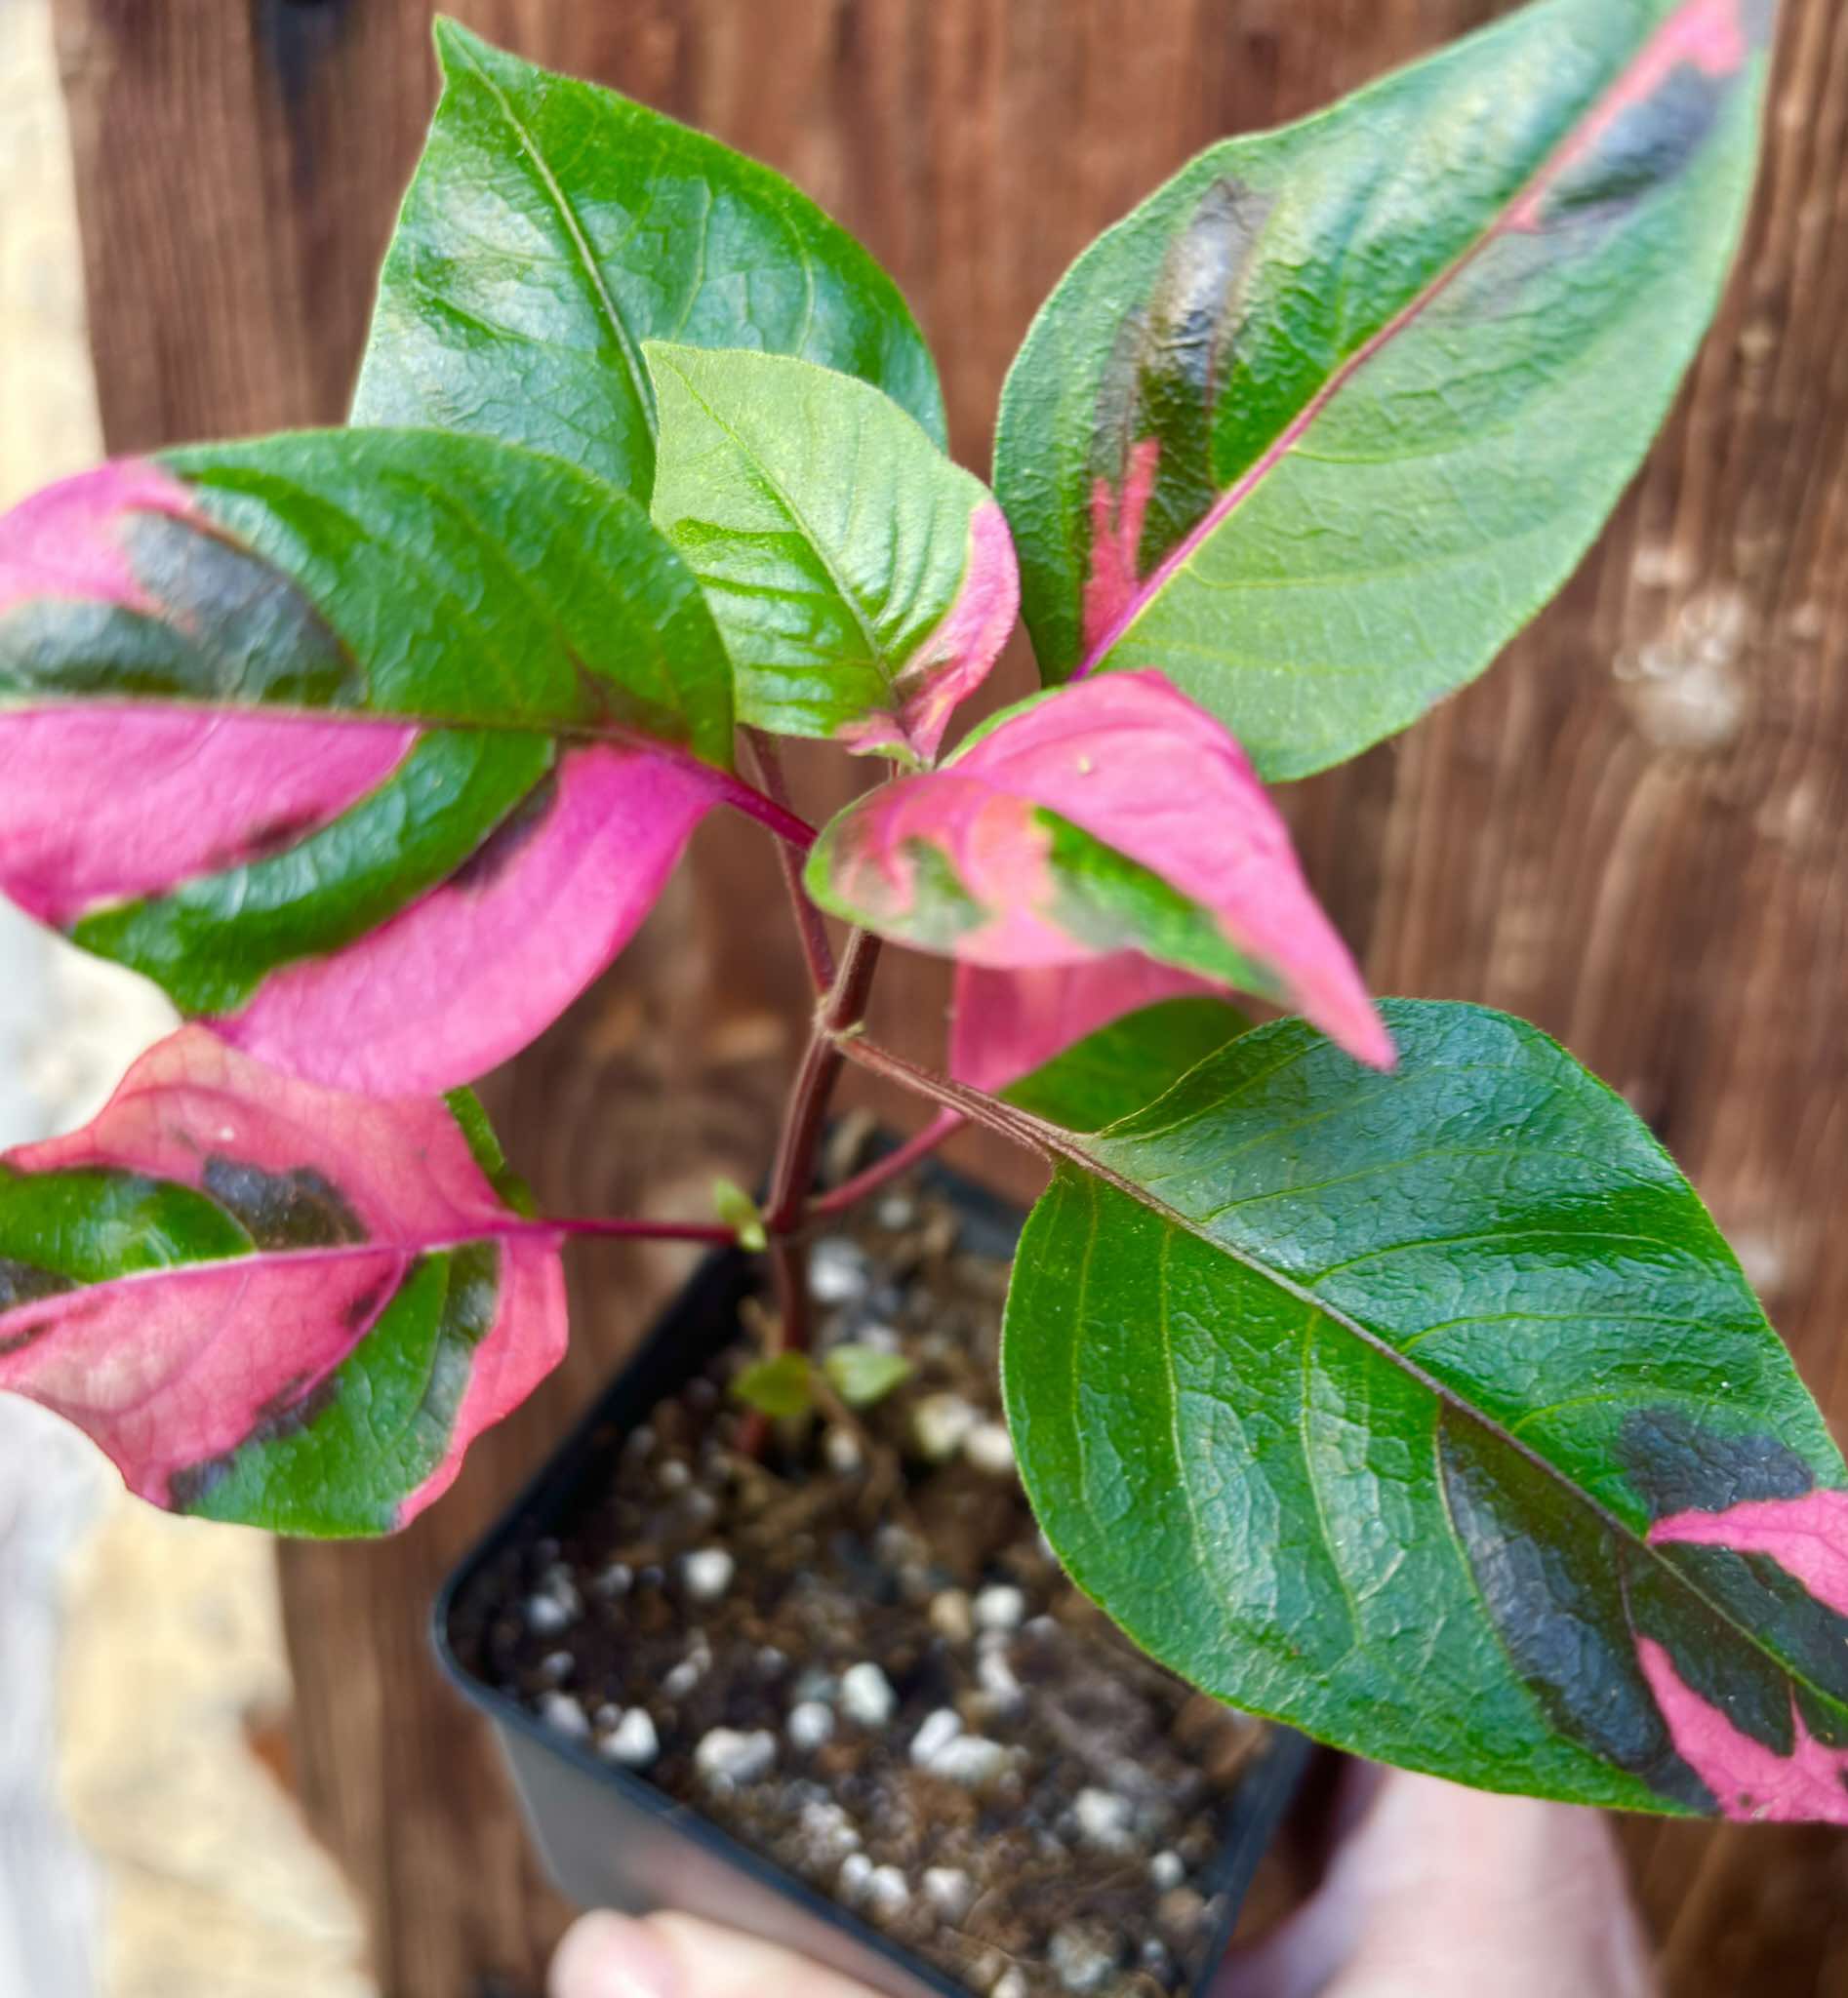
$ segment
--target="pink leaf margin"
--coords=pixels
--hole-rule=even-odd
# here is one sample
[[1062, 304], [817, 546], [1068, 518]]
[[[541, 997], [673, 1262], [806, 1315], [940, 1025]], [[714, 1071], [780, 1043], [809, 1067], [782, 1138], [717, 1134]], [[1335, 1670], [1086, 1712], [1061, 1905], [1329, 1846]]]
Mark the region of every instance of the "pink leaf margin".
[[836, 730], [834, 739], [854, 754], [881, 754], [928, 765], [935, 761], [953, 709], [986, 679], [1019, 619], [1020, 578], [1012, 537], [1000, 506], [985, 499], [971, 516], [968, 562], [957, 595], [941, 622], [902, 669], [895, 684], [896, 707], [852, 720]]
[[417, 730], [403, 724], [276, 719], [123, 703], [72, 704], [0, 711], [0, 890], [40, 921], [63, 928], [108, 902], [161, 894], [198, 874], [242, 865], [327, 824], [390, 776], [415, 742]]
[[127, 457], [52, 484], [19, 503], [6, 515], [0, 540], [0, 618], [34, 599], [103, 603], [153, 617], [160, 609], [144, 592], [120, 538], [119, 526], [130, 513], [144, 512], [190, 520], [202, 518], [187, 488], [155, 461]]

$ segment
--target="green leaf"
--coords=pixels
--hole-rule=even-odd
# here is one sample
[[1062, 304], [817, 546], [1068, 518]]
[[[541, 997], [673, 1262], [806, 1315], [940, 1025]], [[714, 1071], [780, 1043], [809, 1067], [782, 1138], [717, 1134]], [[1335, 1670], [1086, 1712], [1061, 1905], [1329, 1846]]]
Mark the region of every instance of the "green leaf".
[[1207, 1691], [1363, 1754], [1488, 1786], [1648, 1811], [1848, 1817], [1848, 1471], [1699, 1198], [1629, 1108], [1536, 1029], [1480, 1008], [1394, 1001], [1386, 1009], [1401, 1059], [1393, 1076], [1364, 1073], [1298, 1020], [1235, 1038], [1141, 1109], [1087, 1137], [1047, 1130], [1062, 1163], [1024, 1233], [1007, 1310], [1003, 1360], [1010, 1429], [1039, 1520], [1075, 1581], [1149, 1652]]
[[852, 1408], [863, 1408], [878, 1403], [909, 1378], [913, 1370], [911, 1363], [902, 1355], [864, 1344], [846, 1343], [831, 1347], [823, 1359], [823, 1369], [840, 1398]]
[[734, 1229], [740, 1246], [752, 1253], [762, 1253], [767, 1247], [767, 1236], [760, 1205], [743, 1188], [729, 1178], [715, 1178], [712, 1188], [714, 1209], [718, 1219]]
[[801, 1352], [787, 1351], [753, 1363], [743, 1369], [731, 1381], [731, 1393], [764, 1415], [779, 1419], [795, 1418], [808, 1413], [814, 1403], [814, 1377], [810, 1360]]
[[1005, 520], [983, 485], [944, 457], [913, 420], [876, 389], [806, 361], [742, 351], [714, 352], [652, 342], [646, 348], [661, 419], [653, 516], [701, 579], [737, 668], [737, 702], [742, 721], [780, 734], [830, 738], [861, 753], [878, 753], [915, 764], [932, 761], [953, 706], [985, 678], [1018, 615], [1018, 577]]
[[473, 431], [548, 451], [645, 498], [653, 479], [655, 405], [641, 347], [648, 338], [797, 354], [875, 382], [941, 439], [944, 430], [941, 393], [928, 348], [897, 288], [862, 247], [783, 178], [708, 138], [609, 91], [535, 67], [445, 19], [435, 28], [445, 91], [388, 254], [352, 416], [355, 423], [419, 424]]
[[1157, 668], [1222, 718], [1267, 779], [1293, 778], [1340, 761], [1403, 727], [1476, 674], [1568, 577], [1643, 457], [1717, 302], [1749, 193], [1772, 9], [1756, 0], [1544, 0], [1302, 124], [1215, 145], [1083, 254], [1037, 318], [1007, 382], [997, 437], [994, 481], [1020, 545], [1025, 616], [1047, 679], [1119, 667]]
[[1178, 997], [1136, 1011], [1092, 1033], [999, 1092], [1009, 1103], [1072, 1132], [1094, 1133], [1152, 1101], [1199, 1062], [1250, 1029], [1251, 1021], [1236, 1008], [1215, 997]]
[[[135, 514], [126, 534], [142, 583], [168, 618], [158, 637], [179, 643], [155, 664], [133, 656], [131, 626], [114, 658], [0, 655], [0, 694], [100, 694], [318, 711], [510, 731], [644, 739], [681, 748], [721, 771], [731, 768], [734, 722], [727, 656], [694, 578], [638, 503], [550, 457], [467, 435], [386, 429], [320, 431], [167, 451], [158, 461], [187, 490], [195, 519]], [[307, 655], [296, 626], [273, 621], [276, 601], [288, 602], [292, 617], [324, 619], [324, 655]]]

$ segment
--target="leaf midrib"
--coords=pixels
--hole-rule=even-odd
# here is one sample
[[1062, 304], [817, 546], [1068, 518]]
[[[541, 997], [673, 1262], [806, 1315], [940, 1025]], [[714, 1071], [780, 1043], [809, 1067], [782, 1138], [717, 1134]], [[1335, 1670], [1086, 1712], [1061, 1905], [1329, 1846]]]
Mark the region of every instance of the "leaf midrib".
[[[760, 454], [712, 404], [681, 368], [674, 369], [689, 395], [733, 444], [807, 541], [836, 594], [848, 606], [866, 648], [868, 659], [880, 673], [896, 708], [898, 701], [897, 676], [887, 648], [876, 634], [856, 593], [840, 575], [818, 530]], [[856, 443], [864, 442], [864, 432]], [[895, 713], [903, 727], [903, 718]]]
[[555, 210], [602, 313], [615, 336], [629, 385], [652, 434], [655, 428], [654, 400], [638, 346], [620, 309], [576, 212], [538, 143], [537, 138], [515, 109], [510, 96], [480, 61], [473, 50], [459, 42], [462, 61], [494, 100], [531, 164], [535, 180]]
[[221, 1271], [254, 1272], [273, 1267], [357, 1259], [368, 1257], [388, 1259], [404, 1267], [422, 1257], [456, 1252], [484, 1243], [506, 1244], [546, 1233], [543, 1228], [516, 1219], [504, 1227], [485, 1227], [474, 1233], [399, 1242], [376, 1240], [361, 1243], [326, 1244], [286, 1250], [254, 1248], [249, 1255], [212, 1258], [158, 1265], [83, 1284], [0, 1311], [0, 1326], [10, 1317], [36, 1309], [53, 1309], [70, 1299], [94, 1298], [133, 1286]]
[[1041, 1142], [1068, 1165], [1094, 1177], [1320, 1315], [1414, 1381], [1438, 1403], [1507, 1448], [1580, 1504], [1622, 1542], [1633, 1547], [1675, 1586], [1684, 1590], [1767, 1660], [1789, 1683], [1803, 1688], [1832, 1709], [1848, 1709], [1848, 1703], [1813, 1682], [1704, 1589], [1649, 1540], [1541, 1453], [1506, 1428], [1379, 1335], [1302, 1283], [1215, 1235], [1087, 1151], [1063, 1130], [1034, 1117]]
[[1482, 231], [1341, 364], [1249, 467], [1220, 497], [1134, 592], [1127, 606], [1082, 657], [1071, 677], [1080, 679], [1102, 665], [1200, 549], [1281, 464], [1321, 415], [1366, 365], [1412, 324], [1507, 230], [1510, 216], [1551, 185], [1569, 164], [1578, 139], [1604, 106], [1617, 97], [1659, 39], [1672, 29], [1693, 0], [1685, 0], [1648, 33], [1618, 74], [1586, 105], [1543, 162], [1500, 208]]

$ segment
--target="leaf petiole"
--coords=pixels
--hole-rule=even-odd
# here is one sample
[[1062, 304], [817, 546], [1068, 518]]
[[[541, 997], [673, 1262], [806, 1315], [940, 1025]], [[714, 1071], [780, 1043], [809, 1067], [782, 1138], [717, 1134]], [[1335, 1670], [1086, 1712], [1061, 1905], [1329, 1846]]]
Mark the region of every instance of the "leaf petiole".
[[969, 1121], [965, 1110], [944, 1107], [930, 1123], [885, 1156], [842, 1183], [810, 1200], [807, 1211], [812, 1218], [842, 1213], [898, 1177], [937, 1149]]

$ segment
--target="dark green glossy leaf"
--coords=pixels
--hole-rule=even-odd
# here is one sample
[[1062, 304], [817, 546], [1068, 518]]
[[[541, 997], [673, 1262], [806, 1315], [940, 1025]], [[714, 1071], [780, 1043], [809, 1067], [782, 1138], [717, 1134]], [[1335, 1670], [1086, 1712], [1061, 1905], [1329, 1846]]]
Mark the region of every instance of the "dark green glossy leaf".
[[654, 400], [641, 346], [649, 339], [797, 354], [878, 384], [942, 439], [942, 398], [928, 349], [897, 288], [860, 245], [779, 174], [608, 90], [542, 70], [443, 20], [436, 30], [445, 87], [424, 156], [411, 186], [388, 256], [352, 416], [356, 423], [422, 424], [478, 432], [547, 451], [645, 497], [653, 478]]
[[1005, 1323], [1004, 1386], [1020, 1464], [1041, 1523], [1075, 1580], [1152, 1654], [1212, 1693], [1365, 1754], [1489, 1786], [1644, 1810], [1848, 1818], [1848, 1471], [1701, 1202], [1630, 1109], [1536, 1029], [1474, 1007], [1392, 1002], [1386, 1009], [1401, 1060], [1391, 1077], [1365, 1072], [1297, 1020], [1255, 1029], [1209, 1057], [1147, 1105], [1088, 1136], [1051, 1136], [1062, 1161], [1023, 1238]]
[[1479, 671], [1569, 575], [1642, 458], [1715, 305], [1750, 186], [1771, 10], [1768, 0], [1544, 0], [1302, 124], [1215, 145], [1083, 254], [1036, 320], [1007, 383], [997, 439], [994, 482], [1021, 547], [1024, 610], [1045, 676], [1154, 666], [1222, 718], [1270, 779], [1324, 768], [1403, 727]]
[[661, 414], [653, 516], [700, 578], [735, 662], [740, 720], [779, 734], [829, 738], [854, 750], [916, 764], [933, 760], [953, 706], [984, 678], [1017, 619], [1019, 580], [1001, 510], [979, 481], [947, 460], [912, 419], [876, 389], [803, 360], [740, 351], [714, 352], [652, 342], [645, 348]]

